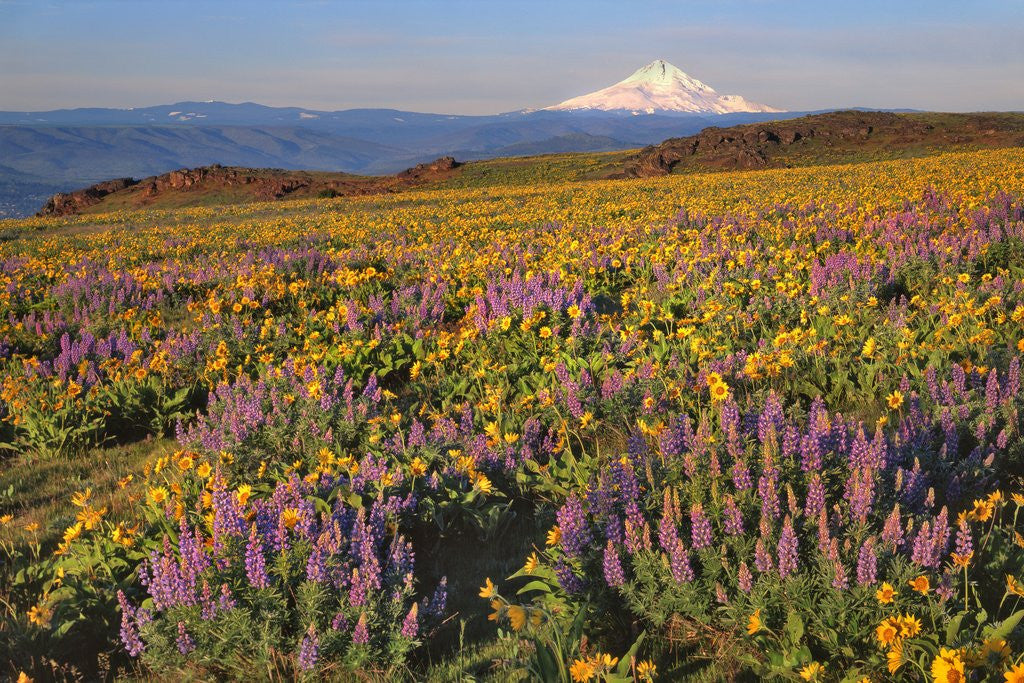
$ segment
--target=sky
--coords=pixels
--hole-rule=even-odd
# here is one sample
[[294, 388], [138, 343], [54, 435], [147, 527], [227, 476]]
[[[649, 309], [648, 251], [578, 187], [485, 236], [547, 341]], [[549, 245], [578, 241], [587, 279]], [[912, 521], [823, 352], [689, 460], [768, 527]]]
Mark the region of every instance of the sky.
[[71, 107], [137, 107], [191, 100], [245, 101], [328, 110], [373, 107], [460, 114], [489, 114], [548, 105], [610, 85], [655, 59], [664, 59], [722, 92], [793, 111], [855, 106], [953, 111], [1024, 110], [1024, 0], [861, 0], [850, 2], [787, 0], [458, 0], [214, 1], [160, 0], [0, 0], [0, 110], [34, 111]]

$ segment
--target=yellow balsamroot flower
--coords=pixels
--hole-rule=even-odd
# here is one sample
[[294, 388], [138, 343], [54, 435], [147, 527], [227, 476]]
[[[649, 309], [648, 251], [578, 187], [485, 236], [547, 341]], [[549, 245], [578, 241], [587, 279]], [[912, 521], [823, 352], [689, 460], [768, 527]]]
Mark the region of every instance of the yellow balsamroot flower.
[[936, 683], [963, 683], [965, 680], [965, 667], [959, 651], [945, 648], [941, 648], [939, 653], [932, 662], [931, 667], [931, 671], [933, 679]]
[[865, 358], [871, 358], [875, 353], [877, 349], [877, 343], [873, 337], [869, 337], [865, 342], [862, 348], [861, 352], [861, 356]]
[[209, 477], [212, 471], [212, 467], [209, 463], [204, 461], [196, 469], [196, 473], [200, 478], [205, 479]]
[[968, 567], [973, 557], [973, 551], [965, 554], [959, 554], [955, 553], [951, 553], [954, 565], [965, 570]]
[[1007, 573], [1006, 578], [1006, 592], [1018, 596], [1024, 597], [1024, 585], [1017, 581], [1013, 575]]
[[487, 577], [484, 585], [480, 590], [479, 595], [481, 598], [490, 599], [497, 595], [497, 590], [491, 579]]
[[921, 622], [916, 616], [907, 614], [899, 618], [900, 638], [914, 638], [921, 630]]
[[930, 582], [927, 576], [921, 575], [907, 582], [915, 590], [923, 595], [929, 594], [930, 586]]
[[14, 518], [12, 514], [5, 514], [0, 517], [0, 524], [5, 526], [9, 525]]
[[982, 522], [988, 521], [992, 516], [994, 512], [994, 504], [990, 501], [986, 499], [978, 499], [973, 502], [973, 507], [970, 513], [971, 519]]
[[996, 662], [1002, 662], [1008, 659], [1011, 655], [1011, 651], [1006, 640], [1001, 638], [987, 638], [977, 653], [977, 657], [980, 661], [979, 664], [984, 664], [991, 661]]
[[887, 396], [887, 404], [892, 409], [898, 409], [903, 405], [904, 399], [904, 395], [899, 390], [895, 390]]
[[492, 621], [497, 622], [503, 610], [503, 606], [500, 600], [496, 599], [492, 599], [490, 605], [492, 610], [495, 610], [490, 614], [488, 616], [488, 620]]
[[753, 612], [748, 619], [747, 630], [748, 635], [753, 635], [762, 630], [763, 628], [763, 624], [760, 615], [760, 608]]
[[818, 680], [821, 675], [823, 675], [825, 667], [817, 662], [813, 662], [803, 667], [799, 673], [800, 677], [807, 681]]
[[892, 603], [894, 598], [898, 594], [890, 583], [886, 582], [883, 582], [880, 588], [876, 592], [876, 599], [880, 602], [878, 603], [887, 604]]
[[649, 660], [642, 660], [637, 664], [636, 671], [638, 677], [643, 680], [648, 681], [652, 681], [657, 672], [656, 664]]
[[177, 464], [179, 468], [183, 473], [191, 469], [194, 463], [194, 458], [190, 455], [184, 455], [178, 459]]
[[236, 492], [237, 501], [240, 506], [243, 506], [247, 504], [251, 496], [252, 490], [251, 486], [247, 484], [244, 484], [239, 486]]
[[1004, 679], [1005, 683], [1024, 683], [1024, 662], [1013, 666], [1012, 668], [1004, 673]]
[[27, 675], [24, 671], [20, 671], [17, 679], [17, 683], [33, 683], [33, 679]]
[[891, 617], [884, 620], [876, 629], [876, 639], [881, 646], [888, 648], [893, 646], [900, 641], [900, 625], [897, 619]]
[[46, 627], [49, 623], [52, 616], [52, 612], [45, 604], [41, 603], [33, 606], [28, 610], [28, 618], [30, 623], [36, 626], [42, 627]]
[[552, 336], [552, 330], [547, 326], [542, 326], [539, 330], [538, 334], [542, 339], [546, 339]]
[[905, 662], [903, 655], [903, 646], [902, 642], [897, 642], [889, 651], [886, 655], [887, 663], [887, 668], [890, 674], [895, 674], [898, 670]]
[[92, 493], [91, 488], [87, 488], [83, 491], [79, 491], [72, 494], [71, 500], [72, 504], [78, 507], [85, 507], [89, 502]]
[[547, 546], [554, 546], [558, 544], [561, 539], [561, 532], [559, 526], [555, 524], [549, 531], [546, 538], [546, 542]]
[[421, 458], [417, 456], [410, 462], [410, 470], [413, 476], [420, 477], [424, 476], [427, 471], [427, 465]]
[[570, 667], [570, 675], [574, 683], [584, 683], [593, 679], [596, 674], [596, 669], [592, 662], [586, 659], [576, 659]]
[[82, 507], [75, 519], [84, 524], [86, 530], [91, 530], [99, 525], [107, 511], [106, 507], [95, 509], [90, 506]]
[[298, 510], [295, 508], [288, 507], [290, 508], [285, 508], [281, 514], [281, 518], [284, 524], [289, 530], [294, 528], [299, 520]]
[[510, 605], [507, 610], [507, 615], [509, 619], [511, 627], [518, 632], [525, 626], [527, 619], [527, 611], [522, 607], [518, 605]]
[[527, 559], [523, 569], [528, 575], [534, 572], [539, 565], [539, 560], [536, 554], [536, 552], [532, 552]]
[[722, 381], [720, 381], [710, 387], [710, 392], [712, 400], [716, 402], [725, 401], [729, 396], [729, 386]]
[[473, 486], [485, 494], [490, 494], [493, 490], [493, 486], [489, 479], [485, 475], [478, 473]]

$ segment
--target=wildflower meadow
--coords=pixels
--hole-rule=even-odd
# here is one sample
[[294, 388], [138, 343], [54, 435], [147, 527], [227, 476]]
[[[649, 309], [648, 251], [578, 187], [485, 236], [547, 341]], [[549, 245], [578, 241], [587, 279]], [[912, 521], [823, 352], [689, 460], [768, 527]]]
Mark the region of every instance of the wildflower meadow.
[[10, 221], [0, 223], [0, 661], [11, 663], [2, 675], [74, 680], [122, 676], [167, 679], [652, 681], [657, 680], [1024, 681], [1024, 393], [1024, 151], [1009, 149], [847, 165], [583, 182], [547, 180], [321, 200]]

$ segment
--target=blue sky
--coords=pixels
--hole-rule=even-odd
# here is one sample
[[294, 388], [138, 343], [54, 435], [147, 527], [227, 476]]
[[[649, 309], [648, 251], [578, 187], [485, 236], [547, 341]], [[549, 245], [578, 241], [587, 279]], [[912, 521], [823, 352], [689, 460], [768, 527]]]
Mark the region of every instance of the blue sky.
[[128, 107], [192, 100], [248, 101], [323, 109], [382, 107], [451, 113], [491, 113], [547, 105], [606, 86], [654, 59], [663, 58], [722, 92], [792, 110], [850, 106], [903, 107], [951, 111], [1024, 109], [1024, 0], [806, 2], [802, 0], [617, 0], [582, 0], [350, 1], [240, 2], [226, 1], [0, 0], [0, 110], [32, 110], [83, 106]]

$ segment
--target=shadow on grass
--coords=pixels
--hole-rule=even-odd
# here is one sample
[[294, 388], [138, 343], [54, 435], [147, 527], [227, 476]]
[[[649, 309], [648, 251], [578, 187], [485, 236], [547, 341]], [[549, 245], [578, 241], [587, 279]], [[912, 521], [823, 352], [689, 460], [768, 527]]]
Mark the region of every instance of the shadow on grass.
[[501, 665], [509, 655], [508, 648], [497, 639], [497, 626], [486, 617], [491, 612], [488, 601], [479, 597], [480, 586], [490, 577], [503, 595], [513, 595], [518, 586], [504, 580], [519, 570], [534, 546], [542, 547], [549, 520], [534, 517], [534, 507], [527, 501], [521, 500], [512, 505], [513, 517], [488, 539], [475, 529], [463, 528], [440, 534], [436, 527], [423, 525], [416, 529], [413, 541], [417, 551], [417, 568], [422, 578], [422, 586], [428, 589], [447, 576], [448, 590], [447, 617], [410, 665], [429, 681], [453, 681], [474, 680], [519, 681], [518, 674]]

